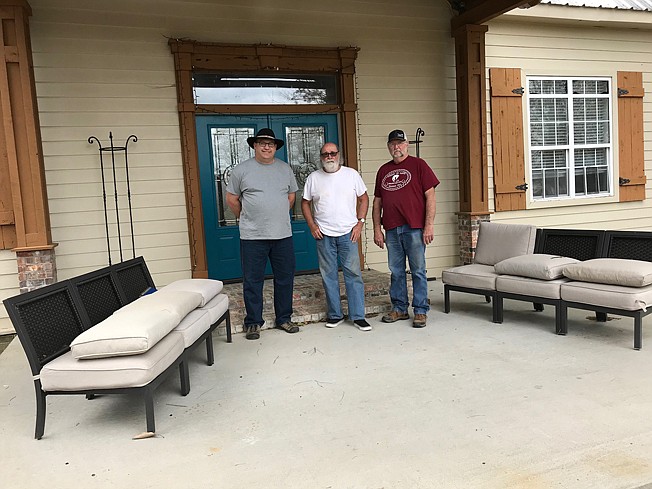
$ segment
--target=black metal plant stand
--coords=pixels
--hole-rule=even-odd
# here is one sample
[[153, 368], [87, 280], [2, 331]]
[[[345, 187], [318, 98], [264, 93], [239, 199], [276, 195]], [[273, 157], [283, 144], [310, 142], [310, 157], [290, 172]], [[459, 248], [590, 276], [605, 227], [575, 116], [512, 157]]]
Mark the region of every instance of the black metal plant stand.
[[128, 145], [130, 141], [137, 142], [138, 138], [134, 135], [130, 135], [126, 140], [124, 146], [114, 146], [112, 132], [109, 132], [109, 137], [110, 145], [104, 147], [98, 138], [92, 135], [88, 139], [89, 144], [97, 143], [99, 148], [99, 153], [102, 181], [102, 192], [108, 260], [109, 267], [112, 263], [111, 256], [107, 204], [107, 197], [104, 164], [104, 153], [110, 153], [111, 159], [111, 168], [113, 180], [113, 194], [115, 203], [116, 223], [120, 257], [120, 261], [123, 262], [123, 257], [122, 240], [118, 200], [119, 195], [118, 191], [116, 175], [116, 154], [124, 153], [127, 195], [128, 203], [131, 239], [133, 258], [135, 258], [135, 246], [132, 208], [130, 184], [128, 160]]
[[420, 139], [420, 137], [425, 135], [425, 132], [419, 127], [416, 132], [415, 140], [411, 141], [408, 142], [411, 144], [415, 144], [416, 148], [416, 156], [420, 158], [420, 143], [424, 142]]

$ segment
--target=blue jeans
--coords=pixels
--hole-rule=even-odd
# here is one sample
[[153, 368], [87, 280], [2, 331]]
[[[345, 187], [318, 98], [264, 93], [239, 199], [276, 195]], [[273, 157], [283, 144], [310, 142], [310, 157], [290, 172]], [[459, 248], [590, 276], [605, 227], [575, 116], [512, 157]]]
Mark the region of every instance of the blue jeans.
[[350, 232], [342, 236], [336, 237], [325, 236], [320, 240], [316, 240], [319, 266], [327, 302], [327, 318], [332, 319], [343, 317], [340, 299], [340, 291], [338, 273], [338, 257], [342, 267], [348, 303], [349, 319], [353, 320], [364, 319], [365, 315], [364, 304], [364, 286], [361, 273], [358, 251], [358, 244], [350, 241]]
[[263, 325], [263, 290], [266, 264], [269, 257], [273, 273], [275, 322], [276, 326], [289, 322], [292, 314], [293, 289], [295, 266], [295, 257], [292, 237], [276, 240], [241, 240], [241, 260], [243, 276], [243, 293], [246, 310], [244, 326]]
[[405, 225], [386, 231], [386, 243], [388, 251], [388, 263], [391, 274], [390, 295], [393, 310], [405, 313], [409, 306], [405, 266], [407, 257], [412, 277], [413, 293], [413, 300], [412, 304], [415, 314], [425, 314], [429, 311], [427, 276], [426, 272], [425, 249], [422, 229], [413, 229]]

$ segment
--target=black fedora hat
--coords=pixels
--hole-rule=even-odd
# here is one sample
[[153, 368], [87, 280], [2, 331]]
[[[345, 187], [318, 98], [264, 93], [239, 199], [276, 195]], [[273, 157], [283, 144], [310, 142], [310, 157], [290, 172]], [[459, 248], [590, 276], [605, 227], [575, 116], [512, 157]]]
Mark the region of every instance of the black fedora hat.
[[254, 142], [258, 139], [270, 139], [274, 140], [278, 150], [285, 144], [282, 140], [276, 138], [274, 133], [271, 129], [267, 128], [261, 128], [254, 137], [247, 137], [247, 142], [252, 149], [254, 146]]

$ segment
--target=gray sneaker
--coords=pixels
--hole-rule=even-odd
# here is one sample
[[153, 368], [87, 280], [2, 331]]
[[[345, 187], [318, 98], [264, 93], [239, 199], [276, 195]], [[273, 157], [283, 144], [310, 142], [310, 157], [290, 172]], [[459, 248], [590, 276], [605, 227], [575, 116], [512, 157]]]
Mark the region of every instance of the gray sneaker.
[[295, 333], [299, 332], [299, 327], [290, 322], [287, 322], [276, 326], [276, 328], [281, 329], [289, 333]]

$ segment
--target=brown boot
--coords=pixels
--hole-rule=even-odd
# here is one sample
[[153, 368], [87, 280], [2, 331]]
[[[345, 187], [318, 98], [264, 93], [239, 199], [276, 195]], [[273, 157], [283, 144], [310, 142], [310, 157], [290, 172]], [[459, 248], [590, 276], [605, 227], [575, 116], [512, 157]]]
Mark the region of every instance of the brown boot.
[[427, 315], [425, 314], [415, 314], [413, 322], [413, 327], [416, 328], [422, 328], [426, 326], [427, 320]]
[[399, 320], [405, 320], [409, 319], [409, 314], [406, 312], [401, 312], [393, 310], [387, 314], [382, 317], [381, 321], [385, 323], [391, 323], [395, 322]]

